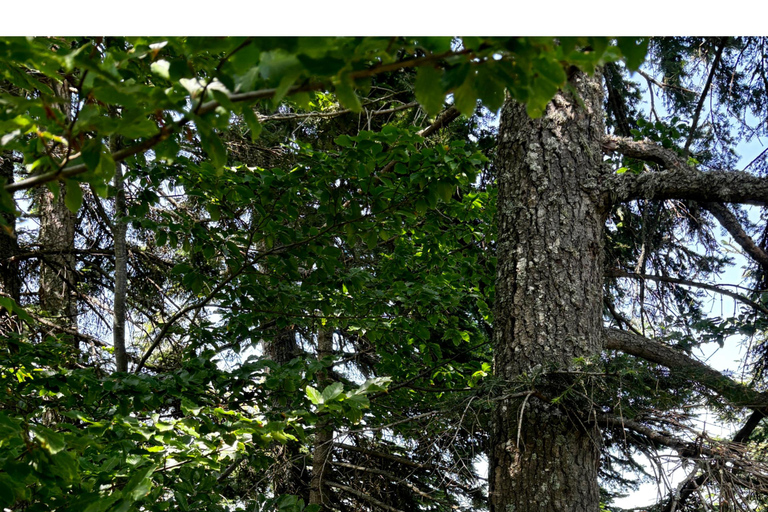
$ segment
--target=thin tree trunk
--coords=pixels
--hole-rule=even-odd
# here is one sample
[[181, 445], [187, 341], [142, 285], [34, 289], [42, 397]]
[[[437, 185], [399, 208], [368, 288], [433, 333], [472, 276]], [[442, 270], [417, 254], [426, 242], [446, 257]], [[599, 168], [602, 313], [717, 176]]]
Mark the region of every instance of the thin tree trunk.
[[[112, 224], [114, 244], [115, 268], [113, 335], [113, 345], [115, 354], [116, 372], [128, 372], [128, 360], [126, 348], [125, 330], [126, 320], [127, 263], [127, 249], [126, 242], [127, 226], [125, 222], [126, 210], [126, 200], [123, 176], [123, 165], [118, 163], [115, 170], [114, 181], [116, 192], [114, 207], [115, 211], [115, 216]], [[119, 143], [115, 142], [110, 150], [117, 151]]]
[[[323, 506], [328, 503], [326, 478], [327, 470], [331, 463], [333, 431], [329, 422], [321, 419], [316, 426], [313, 457], [312, 462], [312, 476], [310, 484], [310, 498], [309, 503]], [[321, 329], [317, 333], [317, 354], [319, 360], [332, 355], [333, 345], [333, 334]], [[320, 391], [330, 384], [330, 380], [325, 372], [318, 372], [318, 382]]]
[[509, 100], [503, 109], [499, 135], [498, 166], [498, 234], [495, 333], [495, 373], [499, 378], [525, 389], [537, 390], [526, 398], [501, 400], [494, 414], [490, 460], [490, 506], [492, 512], [596, 512], [599, 508], [598, 472], [600, 445], [600, 433], [575, 419], [590, 406], [566, 399], [556, 406], [548, 401], [566, 391], [569, 381], [548, 375], [548, 369], [573, 367], [574, 359], [599, 354], [601, 347], [602, 273], [604, 212], [598, 195], [603, 169], [600, 141], [603, 135], [601, 84], [578, 73], [570, 81], [580, 94], [578, 100], [562, 92], [552, 100], [543, 119], [530, 120], [523, 106]]
[[[11, 214], [3, 214], [5, 226], [0, 227], [0, 296], [9, 297], [19, 303], [21, 282], [19, 274], [19, 263], [11, 259], [19, 252], [15, 229], [15, 217]], [[20, 332], [21, 327], [17, 317], [0, 308], [0, 335], [4, 336], [13, 332]], [[0, 184], [11, 183], [13, 179], [13, 163], [10, 152], [3, 152], [0, 156]]]
[[37, 242], [44, 249], [55, 253], [43, 256], [41, 265], [39, 294], [41, 309], [49, 314], [56, 324], [75, 330], [77, 326], [77, 313], [75, 296], [74, 245], [75, 216], [66, 206], [64, 202], [66, 192], [64, 187], [57, 183], [52, 186], [59, 187], [58, 199], [46, 188], [37, 189], [36, 194], [40, 215], [40, 229]]
[[[283, 495], [296, 495], [302, 497], [306, 503], [309, 499], [309, 491], [306, 479], [306, 457], [300, 452], [295, 444], [275, 445], [273, 453], [275, 462], [270, 469], [270, 477], [273, 483], [273, 491], [276, 496]], [[278, 330], [272, 340], [264, 343], [265, 353], [267, 358], [281, 365], [287, 364], [296, 357], [298, 350], [295, 330], [291, 327]]]
[[[62, 183], [54, 183], [50, 186], [58, 188], [57, 198], [46, 186], [34, 190], [40, 217], [40, 227], [38, 235], [38, 243], [42, 249], [54, 252], [41, 258], [41, 265], [38, 291], [41, 309], [57, 324], [71, 332], [77, 330], [77, 315], [76, 282], [74, 251], [74, 239], [76, 215], [69, 210], [65, 204], [66, 190]], [[66, 81], [52, 86], [62, 99], [63, 108], [69, 119], [68, 104], [69, 89]], [[75, 352], [79, 354], [79, 338], [73, 337]], [[57, 148], [52, 148], [55, 155], [60, 152]]]

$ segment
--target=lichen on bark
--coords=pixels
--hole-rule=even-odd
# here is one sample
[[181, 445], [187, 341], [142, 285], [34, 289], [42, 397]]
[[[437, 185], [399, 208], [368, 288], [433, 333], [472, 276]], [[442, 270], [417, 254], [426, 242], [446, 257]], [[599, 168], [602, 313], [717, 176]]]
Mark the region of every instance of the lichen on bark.
[[568, 383], [548, 378], [547, 369], [572, 367], [574, 359], [598, 355], [601, 349], [604, 204], [601, 199], [601, 185], [608, 172], [602, 161], [601, 142], [604, 131], [602, 119], [602, 90], [599, 81], [577, 73], [570, 80], [580, 98], [561, 92], [554, 98], [541, 119], [529, 119], [523, 106], [508, 100], [502, 111], [497, 167], [499, 192], [495, 335], [495, 375], [514, 386], [535, 373], [537, 392], [527, 397], [502, 400], [496, 411], [492, 437], [490, 485], [492, 512], [597, 511], [599, 507], [598, 476], [600, 433], [572, 419], [584, 411], [569, 411], [567, 406], [549, 404], [546, 397], [554, 398]]

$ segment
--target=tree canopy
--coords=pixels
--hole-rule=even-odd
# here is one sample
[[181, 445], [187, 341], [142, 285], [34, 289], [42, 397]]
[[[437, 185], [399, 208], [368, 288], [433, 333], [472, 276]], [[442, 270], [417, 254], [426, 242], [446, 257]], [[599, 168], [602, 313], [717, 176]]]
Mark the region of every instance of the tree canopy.
[[[16, 510], [130, 511], [135, 510], [594, 510], [610, 508], [613, 499], [652, 477], [640, 456], [659, 461], [665, 449], [678, 456], [689, 476], [660, 500], [657, 510], [696, 510], [707, 502], [727, 511], [763, 507], [768, 475], [763, 459], [765, 287], [768, 243], [762, 209], [768, 200], [765, 153], [741, 165], [734, 147], [765, 135], [768, 91], [764, 38], [258, 38], [48, 38], [0, 39], [0, 331], [0, 376], [0, 507]], [[735, 335], [750, 340], [743, 375], [725, 375], [696, 358], [693, 350], [707, 343], [735, 343]], [[696, 425], [696, 413], [705, 408], [740, 426], [733, 439], [717, 439]], [[719, 277], [732, 263], [737, 250], [752, 262], [743, 282], [722, 285]], [[731, 317], [710, 314], [710, 293], [739, 302]]]

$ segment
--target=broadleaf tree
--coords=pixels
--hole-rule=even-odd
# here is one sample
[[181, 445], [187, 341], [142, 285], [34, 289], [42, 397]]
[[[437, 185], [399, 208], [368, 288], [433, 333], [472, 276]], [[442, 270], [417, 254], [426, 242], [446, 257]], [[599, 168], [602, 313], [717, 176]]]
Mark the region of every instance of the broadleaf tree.
[[[0, 505], [11, 510], [470, 510], [517, 511], [599, 510], [648, 475], [638, 454], [654, 459], [662, 448], [677, 454], [689, 476], [659, 502], [658, 510], [695, 510], [712, 501], [721, 511], [761, 507], [765, 485], [761, 421], [768, 412], [763, 391], [766, 240], [760, 209], [768, 199], [764, 153], [737, 171], [736, 143], [765, 135], [765, 40], [758, 38], [157, 38], [15, 38], [0, 40], [0, 137], [3, 178], [0, 244], [3, 405], [0, 415]], [[704, 343], [734, 343], [734, 334], [751, 338], [744, 379], [718, 372], [693, 356]], [[717, 222], [753, 264], [741, 289], [721, 286], [716, 277], [734, 263], [717, 237]], [[733, 439], [716, 439], [697, 429], [695, 410], [709, 408], [741, 427]], [[729, 319], [707, 314], [705, 291], [737, 300], [741, 308]], [[641, 101], [640, 86], [647, 87], [648, 109]], [[477, 469], [488, 462], [487, 483]]]

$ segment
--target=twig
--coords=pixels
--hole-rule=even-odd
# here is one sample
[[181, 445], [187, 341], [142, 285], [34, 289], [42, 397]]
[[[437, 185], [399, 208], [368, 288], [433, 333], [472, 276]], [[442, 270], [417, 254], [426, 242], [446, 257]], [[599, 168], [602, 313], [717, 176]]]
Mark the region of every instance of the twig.
[[375, 505], [381, 509], [393, 512], [404, 512], [401, 510], [390, 506], [374, 498], [355, 489], [333, 481], [326, 481], [325, 484], [329, 486], [337, 488]]
[[727, 38], [723, 38], [716, 52], [715, 57], [706, 82], [700, 97], [693, 117], [689, 134], [683, 149], [685, 155], [689, 155], [689, 149], [693, 141], [704, 102], [708, 93], [716, 71], [719, 65], [723, 51], [727, 42]]

